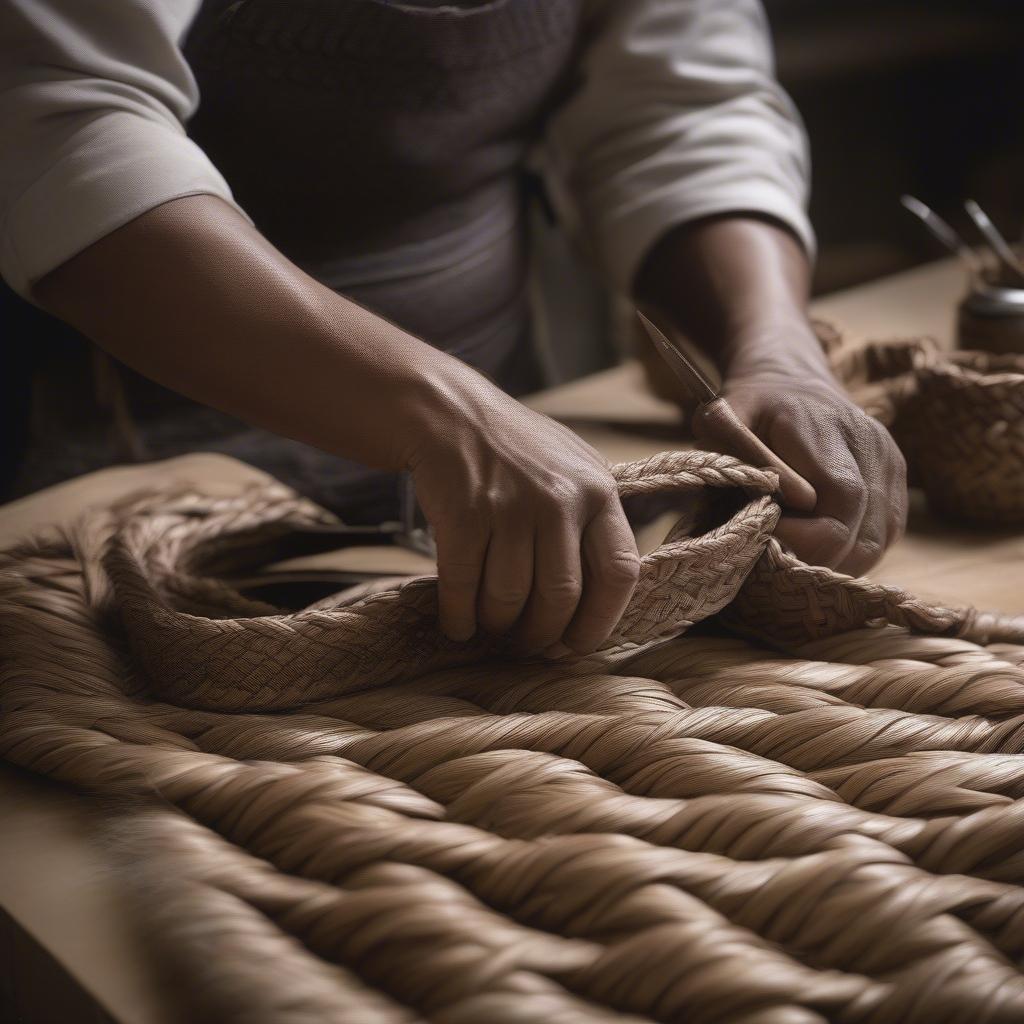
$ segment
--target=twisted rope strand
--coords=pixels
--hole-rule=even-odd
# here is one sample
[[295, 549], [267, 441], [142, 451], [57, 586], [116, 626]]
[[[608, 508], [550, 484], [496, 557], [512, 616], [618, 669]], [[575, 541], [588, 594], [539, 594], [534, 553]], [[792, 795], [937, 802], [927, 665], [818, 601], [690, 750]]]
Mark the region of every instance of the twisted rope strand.
[[[189, 979], [190, 1019], [285, 1024], [313, 1022], [496, 1024], [648, 1022], [842, 1024], [992, 1024], [1024, 1020], [1024, 632], [1011, 620], [930, 606], [902, 592], [800, 565], [773, 541], [775, 478], [719, 455], [671, 454], [615, 470], [623, 490], [684, 488], [697, 502], [645, 566], [639, 591], [610, 647], [576, 663], [514, 663], [488, 642], [456, 650], [437, 634], [429, 579], [295, 613], [248, 600], [219, 578], [289, 532], [328, 524], [322, 513], [276, 486], [228, 500], [187, 494], [142, 495], [0, 555], [0, 757], [88, 792], [139, 801], [109, 833], [131, 871], [165, 965]], [[766, 637], [773, 646], [686, 629], [713, 614], [747, 637]], [[736, 498], [732, 513], [702, 502], [707, 487]]]

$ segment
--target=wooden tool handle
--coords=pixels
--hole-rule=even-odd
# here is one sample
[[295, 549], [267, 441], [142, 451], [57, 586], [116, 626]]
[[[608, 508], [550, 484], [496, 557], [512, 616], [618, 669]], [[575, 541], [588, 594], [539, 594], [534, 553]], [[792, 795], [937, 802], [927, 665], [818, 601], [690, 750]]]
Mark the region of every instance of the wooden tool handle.
[[731, 455], [759, 468], [769, 468], [778, 474], [782, 504], [791, 511], [812, 512], [817, 502], [816, 492], [811, 484], [787, 465], [742, 422], [725, 399], [720, 397], [699, 407], [694, 414], [692, 426], [697, 437], [708, 442], [724, 454]]

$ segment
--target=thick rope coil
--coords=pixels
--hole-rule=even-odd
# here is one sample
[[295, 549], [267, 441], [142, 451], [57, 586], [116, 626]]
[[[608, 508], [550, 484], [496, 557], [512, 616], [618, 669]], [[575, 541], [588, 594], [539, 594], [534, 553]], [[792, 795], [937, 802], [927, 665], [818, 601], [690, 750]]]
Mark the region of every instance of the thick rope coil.
[[[439, 1022], [443, 1024], [610, 1024], [614, 1021], [710, 1024], [1014, 1024], [1024, 1018], [1024, 635], [1020, 621], [926, 604], [901, 591], [802, 565], [770, 538], [778, 513], [771, 475], [700, 453], [668, 455], [614, 470], [622, 488], [683, 487], [693, 500], [664, 545], [645, 560], [641, 586], [612, 645], [592, 657], [563, 663], [517, 664], [487, 645], [439, 646], [429, 579], [290, 613], [247, 598], [219, 578], [292, 537], [334, 527], [318, 510], [276, 486], [225, 501], [189, 494], [139, 496], [0, 555], [0, 758], [82, 790], [139, 802], [109, 831], [106, 849], [119, 851], [159, 963], [175, 973], [184, 1019], [263, 1024]], [[681, 636], [691, 622], [707, 617], [772, 641], [770, 650], [712, 628]]]

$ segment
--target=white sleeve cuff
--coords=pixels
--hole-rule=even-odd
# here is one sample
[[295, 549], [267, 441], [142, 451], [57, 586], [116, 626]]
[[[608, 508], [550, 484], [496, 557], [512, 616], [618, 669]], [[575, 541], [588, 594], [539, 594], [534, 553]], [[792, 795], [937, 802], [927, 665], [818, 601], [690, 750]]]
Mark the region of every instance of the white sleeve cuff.
[[650, 248], [669, 229], [705, 216], [745, 212], [778, 220], [795, 233], [813, 259], [814, 236], [804, 208], [808, 190], [809, 153], [799, 115], [775, 78], [768, 26], [759, 0], [715, 0], [711, 2], [661, 2], [657, 0], [610, 0], [594, 7], [589, 43], [582, 59], [579, 83], [549, 122], [545, 157], [552, 197], [568, 226], [617, 290], [630, 294], [636, 273]]
[[130, 112], [114, 110], [98, 116], [64, 142], [55, 162], [9, 206], [7, 219], [0, 230], [0, 274], [14, 290], [29, 300], [33, 283], [101, 238], [153, 208], [171, 200], [197, 194], [211, 194], [223, 199], [245, 215], [233, 200], [229, 186], [203, 151], [188, 138], [183, 129], [164, 120], [149, 119]]
[[753, 180], [725, 185], [719, 188], [696, 190], [685, 176], [672, 182], [639, 194], [632, 200], [615, 205], [589, 229], [587, 243], [613, 286], [623, 294], [630, 295], [637, 275], [646, 256], [658, 241], [671, 230], [698, 219], [717, 215], [746, 213], [765, 216], [780, 222], [793, 232], [813, 262], [816, 254], [816, 239], [806, 210], [790, 189], [774, 182]]

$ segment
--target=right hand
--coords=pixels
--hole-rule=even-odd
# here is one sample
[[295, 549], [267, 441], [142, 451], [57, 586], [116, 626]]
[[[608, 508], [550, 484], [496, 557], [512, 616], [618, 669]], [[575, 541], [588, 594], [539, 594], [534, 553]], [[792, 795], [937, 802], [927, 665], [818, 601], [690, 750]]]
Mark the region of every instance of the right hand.
[[453, 641], [467, 641], [481, 628], [490, 634], [509, 634], [523, 653], [552, 656], [595, 651], [615, 629], [637, 582], [640, 565], [636, 544], [605, 459], [569, 429], [513, 400], [474, 371], [451, 361], [412, 414], [404, 417], [407, 430], [406, 463], [413, 474], [417, 498], [435, 533], [438, 552], [440, 620], [442, 629]]
[[378, 469], [413, 472], [419, 500], [437, 534], [441, 623], [450, 638], [466, 641], [481, 627], [495, 633], [512, 633], [526, 652], [544, 652], [560, 642], [576, 652], [594, 651], [613, 630], [633, 590], [639, 565], [636, 547], [605, 461], [571, 432], [514, 401], [470, 368], [313, 280], [278, 252], [233, 208], [213, 196], [193, 196], [161, 204], [90, 246], [36, 285], [38, 300], [134, 369], [172, 389], [243, 420]]

